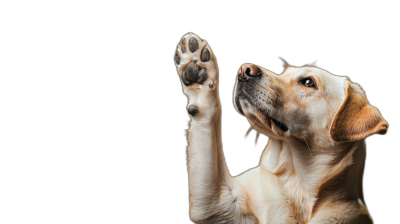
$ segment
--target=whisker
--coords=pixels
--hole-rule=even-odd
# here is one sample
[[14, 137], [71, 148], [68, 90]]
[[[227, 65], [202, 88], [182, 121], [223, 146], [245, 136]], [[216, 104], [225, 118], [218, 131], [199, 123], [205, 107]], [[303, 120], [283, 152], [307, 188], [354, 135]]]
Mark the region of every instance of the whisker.
[[257, 119], [255, 119], [255, 121], [253, 125], [254, 126], [252, 127], [257, 126]]
[[255, 144], [257, 144], [259, 136], [261, 135], [259, 134], [261, 133], [257, 132], [255, 142]]
[[271, 100], [271, 103], [272, 101], [277, 109], [279, 108], [279, 104], [278, 106], [276, 102]]
[[267, 91], [267, 93], [282, 101], [283, 103], [284, 101], [282, 99], [273, 94], [267, 89], [265, 87], [258, 84], [255, 84], [258, 86], [262, 89]]
[[269, 93], [271, 92], [267, 90], [268, 93], [275, 97], [283, 102], [284, 102], [284, 101], [275, 95], [271, 93]]
[[252, 130], [254, 129], [251, 127], [250, 127], [246, 133], [245, 136], [246, 138], [251, 131]]
[[307, 142], [306, 141], [306, 140], [303, 136], [303, 138], [305, 141], [308, 148], [313, 161], [314, 162], [315, 162], [314, 158], [311, 152], [311, 150]]
[[246, 138], [251, 131], [251, 130], [255, 129], [253, 127], [256, 125], [257, 121], [257, 120], [256, 118], [254, 124], [252, 124], [250, 128], [248, 130], [245, 135]]

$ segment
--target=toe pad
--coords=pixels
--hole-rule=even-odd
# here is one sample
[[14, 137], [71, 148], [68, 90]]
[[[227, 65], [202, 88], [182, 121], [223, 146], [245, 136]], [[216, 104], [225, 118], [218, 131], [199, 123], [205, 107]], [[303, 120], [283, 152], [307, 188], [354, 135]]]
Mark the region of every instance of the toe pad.
[[196, 82], [202, 84], [207, 78], [207, 72], [205, 68], [201, 68], [199, 65], [194, 63], [195, 62], [190, 62], [186, 68], [182, 75], [182, 80], [184, 83], [184, 84], [188, 86], [189, 85]]

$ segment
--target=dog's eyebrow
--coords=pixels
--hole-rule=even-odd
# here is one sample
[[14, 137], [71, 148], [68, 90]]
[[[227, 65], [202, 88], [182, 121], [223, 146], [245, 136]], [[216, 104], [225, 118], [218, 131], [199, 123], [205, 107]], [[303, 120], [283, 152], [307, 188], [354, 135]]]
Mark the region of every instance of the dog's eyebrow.
[[296, 78], [303, 77], [304, 76], [305, 77], [306, 76], [308, 72], [306, 70], [302, 69], [301, 70], [294, 74], [293, 77]]

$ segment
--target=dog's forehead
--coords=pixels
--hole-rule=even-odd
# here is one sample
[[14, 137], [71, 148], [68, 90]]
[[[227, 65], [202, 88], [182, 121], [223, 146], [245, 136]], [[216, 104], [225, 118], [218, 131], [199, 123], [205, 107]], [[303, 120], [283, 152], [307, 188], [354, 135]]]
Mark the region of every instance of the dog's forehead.
[[314, 67], [308, 67], [302, 66], [304, 67], [298, 67], [290, 66], [286, 68], [281, 75], [282, 77], [292, 79], [296, 79], [300, 77], [304, 77], [313, 75], [318, 75], [319, 71], [314, 69], [312, 68]]

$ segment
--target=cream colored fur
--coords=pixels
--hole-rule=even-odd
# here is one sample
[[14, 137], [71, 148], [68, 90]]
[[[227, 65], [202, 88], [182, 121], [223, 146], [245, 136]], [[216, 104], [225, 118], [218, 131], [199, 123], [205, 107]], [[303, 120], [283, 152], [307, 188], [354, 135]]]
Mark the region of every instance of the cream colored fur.
[[[259, 166], [235, 177], [229, 174], [222, 151], [221, 128], [221, 109], [218, 93], [218, 68], [215, 57], [206, 41], [189, 32], [184, 37], [186, 45], [191, 37], [195, 37], [199, 42], [199, 50], [193, 53], [188, 50], [182, 50], [182, 40], [176, 49], [180, 60], [177, 69], [180, 79], [188, 63], [194, 60], [207, 70], [208, 78], [203, 84], [195, 83], [187, 86], [182, 83], [183, 92], [188, 98], [188, 107], [195, 104], [200, 112], [192, 117], [188, 131], [188, 163], [190, 198], [190, 218], [197, 223], [258, 223], [262, 224], [277, 223], [372, 223], [364, 202], [361, 185], [365, 158], [365, 143], [363, 138], [348, 142], [337, 142], [332, 139], [330, 129], [336, 115], [347, 97], [350, 82], [347, 78], [333, 75], [322, 69], [312, 66], [294, 67], [289, 65], [280, 76], [260, 67], [263, 76], [268, 77], [255, 84], [256, 92], [255, 97], [261, 96], [280, 104], [280, 106], [265, 105], [262, 100], [252, 105], [244, 100], [239, 102], [244, 114], [254, 129], [270, 138], [269, 142], [263, 153]], [[265, 107], [274, 118], [287, 125], [288, 129], [285, 133], [273, 124], [268, 124], [258, 108]], [[329, 181], [343, 187], [344, 194], [324, 195], [324, 191], [330, 192]], [[306, 77], [312, 77], [318, 85], [316, 89], [310, 89], [301, 85], [298, 81]], [[206, 47], [211, 51], [211, 60], [206, 63], [199, 60], [201, 52]], [[234, 99], [238, 96], [238, 84], [235, 84]], [[361, 88], [355, 84], [354, 88], [363, 93]], [[342, 179], [338, 178], [341, 174], [346, 174]], [[235, 102], [235, 106], [239, 112], [238, 106]]]

